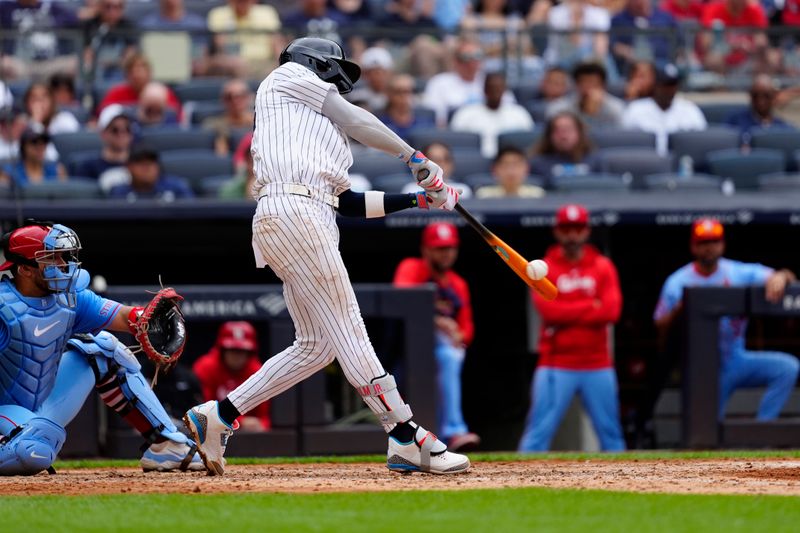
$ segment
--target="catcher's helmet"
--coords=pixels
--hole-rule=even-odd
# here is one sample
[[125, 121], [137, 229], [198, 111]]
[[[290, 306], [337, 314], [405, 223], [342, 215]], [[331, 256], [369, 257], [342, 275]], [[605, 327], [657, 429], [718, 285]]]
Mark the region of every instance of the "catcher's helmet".
[[347, 60], [343, 48], [337, 43], [328, 39], [313, 37], [306, 37], [292, 40], [279, 56], [280, 65], [290, 62], [297, 63], [306, 67], [316, 74], [324, 81], [334, 84], [341, 95], [352, 91], [354, 85], [361, 76], [361, 68], [356, 64]]

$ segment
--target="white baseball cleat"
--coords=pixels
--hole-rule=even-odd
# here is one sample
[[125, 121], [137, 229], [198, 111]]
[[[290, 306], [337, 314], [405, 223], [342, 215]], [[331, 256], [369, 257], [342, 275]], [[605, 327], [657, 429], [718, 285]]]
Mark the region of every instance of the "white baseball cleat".
[[237, 424], [232, 427], [227, 424], [219, 417], [218, 401], [209, 401], [191, 409], [184, 415], [183, 420], [198, 446], [197, 450], [207, 470], [209, 475], [223, 475], [225, 464], [224, 455], [228, 439], [232, 434]]
[[140, 461], [140, 465], [144, 472], [156, 471], [160, 472], [183, 471], [201, 471], [206, 469], [201, 458], [196, 452], [197, 447], [193, 444], [181, 443], [169, 440], [163, 442], [151, 444], [144, 453]]
[[448, 451], [444, 443], [437, 438], [434, 434], [418, 426], [413, 440], [404, 444], [393, 437], [389, 437], [389, 443], [387, 455], [387, 465], [390, 470], [403, 473], [414, 472], [426, 472], [436, 474], [454, 474], [467, 471], [470, 467], [470, 461], [466, 456]]

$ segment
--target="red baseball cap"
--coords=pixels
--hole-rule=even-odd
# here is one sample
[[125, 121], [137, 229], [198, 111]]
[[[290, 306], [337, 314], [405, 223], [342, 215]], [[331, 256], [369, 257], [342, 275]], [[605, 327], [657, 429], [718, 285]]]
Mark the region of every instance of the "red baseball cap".
[[243, 321], [230, 321], [222, 324], [220, 328], [217, 340], [218, 347], [222, 349], [233, 349], [254, 352], [258, 351], [258, 346], [257, 337], [255, 329], [249, 322]]
[[0, 265], [0, 271], [8, 270], [15, 264], [36, 264], [35, 259], [35, 253], [44, 250], [44, 240], [50, 232], [50, 228], [40, 225], [28, 225], [16, 229], [5, 235], [2, 240], [2, 248], [6, 261]]
[[437, 222], [429, 225], [423, 230], [422, 237], [422, 246], [427, 247], [457, 247], [459, 243], [458, 231], [455, 225], [443, 222]]
[[557, 210], [555, 225], [558, 226], [563, 226], [567, 225], [572, 226], [589, 226], [589, 212], [584, 206], [577, 204], [566, 204]]
[[710, 218], [703, 218], [697, 220], [693, 223], [691, 240], [693, 243], [713, 241], [719, 241], [724, 239], [724, 227], [718, 220]]

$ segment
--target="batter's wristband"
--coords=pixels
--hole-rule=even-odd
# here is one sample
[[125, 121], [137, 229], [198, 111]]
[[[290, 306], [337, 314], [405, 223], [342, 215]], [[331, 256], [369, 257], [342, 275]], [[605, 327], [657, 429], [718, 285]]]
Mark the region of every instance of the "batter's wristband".
[[129, 330], [132, 334], [136, 334], [135, 325], [138, 320], [144, 309], [143, 307], [133, 307], [128, 315], [128, 326]]
[[416, 206], [421, 209], [429, 209], [429, 205], [427, 197], [425, 191], [420, 191], [415, 193]]

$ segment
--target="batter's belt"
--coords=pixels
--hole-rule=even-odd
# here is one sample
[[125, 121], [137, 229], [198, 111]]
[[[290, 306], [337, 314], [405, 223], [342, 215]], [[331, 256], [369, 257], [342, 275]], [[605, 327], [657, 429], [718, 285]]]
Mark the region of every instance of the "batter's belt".
[[309, 187], [301, 184], [289, 183], [269, 183], [262, 186], [259, 190], [257, 196], [259, 200], [264, 197], [273, 196], [281, 194], [289, 194], [307, 197], [320, 201], [335, 208], [338, 208], [339, 202], [339, 198], [333, 194], [315, 189]]

